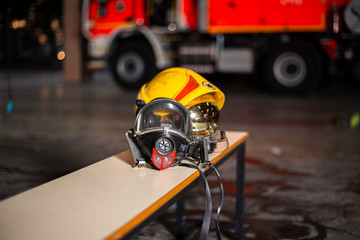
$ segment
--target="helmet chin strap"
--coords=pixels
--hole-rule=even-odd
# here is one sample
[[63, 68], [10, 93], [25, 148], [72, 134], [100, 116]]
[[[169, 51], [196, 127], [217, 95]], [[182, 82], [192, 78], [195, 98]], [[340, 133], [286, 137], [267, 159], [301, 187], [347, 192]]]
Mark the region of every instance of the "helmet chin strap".
[[131, 129], [127, 131], [125, 135], [126, 135], [127, 141], [130, 148], [130, 150], [133, 156], [134, 162], [133, 166], [131, 167], [141, 167], [145, 165], [146, 163], [145, 159], [142, 156], [139, 149], [134, 140], [134, 131], [135, 130]]

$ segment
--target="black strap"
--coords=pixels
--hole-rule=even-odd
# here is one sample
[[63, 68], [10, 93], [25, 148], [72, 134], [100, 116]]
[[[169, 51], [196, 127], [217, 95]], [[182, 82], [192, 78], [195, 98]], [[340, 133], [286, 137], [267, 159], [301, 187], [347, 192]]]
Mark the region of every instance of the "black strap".
[[221, 195], [219, 204], [217, 210], [217, 219], [216, 223], [217, 229], [217, 239], [220, 240], [221, 240], [221, 234], [220, 230], [219, 221], [220, 215], [224, 200], [224, 190], [223, 185], [221, 180], [220, 175], [216, 168], [213, 164], [209, 163], [210, 166], [214, 171], [218, 179], [220, 187], [220, 191]]
[[209, 232], [211, 222], [212, 206], [211, 194], [208, 182], [207, 181], [205, 174], [195, 165], [184, 163], [180, 163], [179, 166], [183, 166], [196, 169], [198, 170], [203, 181], [205, 186], [206, 196], [206, 201], [205, 212], [204, 216], [201, 230], [199, 238], [201, 240], [206, 240]]

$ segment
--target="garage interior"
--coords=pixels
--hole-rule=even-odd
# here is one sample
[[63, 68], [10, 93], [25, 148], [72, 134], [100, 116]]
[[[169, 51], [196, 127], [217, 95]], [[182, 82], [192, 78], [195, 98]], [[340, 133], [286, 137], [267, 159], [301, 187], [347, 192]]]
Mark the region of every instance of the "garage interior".
[[[244, 74], [205, 74], [206, 78], [220, 88], [226, 95], [225, 105], [221, 111], [220, 125], [226, 131], [247, 131], [250, 135], [246, 148], [245, 187], [244, 239], [303, 239], [354, 240], [360, 238], [360, 85], [345, 75], [332, 75], [327, 83], [306, 94], [275, 94], [263, 88], [255, 76]], [[79, 25], [69, 23], [80, 20], [77, 9], [70, 6], [81, 1], [63, 0], [65, 32], [65, 51], [67, 55], [60, 68], [29, 67], [3, 64], [0, 70], [0, 90], [1, 94], [0, 113], [0, 201], [8, 198], [128, 149], [125, 132], [134, 126], [134, 102], [138, 89], [128, 89], [118, 86], [113, 80], [108, 68], [90, 70], [82, 51], [84, 42], [81, 36], [72, 32], [80, 33]], [[175, 205], [144, 228], [132, 239], [174, 239]], [[219, 168], [224, 185], [226, 197], [221, 217], [225, 221], [233, 218], [235, 177], [233, 158]], [[200, 186], [186, 196], [187, 218], [200, 218], [203, 212], [204, 189]], [[215, 201], [219, 198], [215, 175], [209, 178]], [[222, 239], [233, 239], [233, 232], [223, 230]], [[196, 228], [188, 227], [189, 239], [196, 232]], [[214, 230], [209, 234], [212, 239], [217, 238]], [[9, 98], [13, 105], [10, 113], [8, 107]]]

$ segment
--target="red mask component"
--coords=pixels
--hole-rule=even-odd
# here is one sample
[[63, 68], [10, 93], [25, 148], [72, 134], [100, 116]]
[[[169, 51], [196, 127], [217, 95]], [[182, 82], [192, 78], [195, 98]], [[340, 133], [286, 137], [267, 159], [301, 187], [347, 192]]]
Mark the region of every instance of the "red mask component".
[[163, 136], [156, 140], [155, 147], [153, 148], [152, 155], [152, 162], [155, 167], [161, 170], [171, 167], [174, 162], [176, 151], [175, 144], [173, 140], [166, 136]]

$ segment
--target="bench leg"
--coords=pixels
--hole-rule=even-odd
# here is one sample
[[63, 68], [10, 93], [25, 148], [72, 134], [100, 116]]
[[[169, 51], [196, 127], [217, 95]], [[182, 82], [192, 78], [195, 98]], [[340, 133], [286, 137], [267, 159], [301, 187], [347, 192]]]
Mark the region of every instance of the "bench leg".
[[237, 173], [236, 182], [236, 204], [235, 225], [235, 239], [241, 240], [243, 239], [244, 207], [244, 199], [245, 177], [245, 146], [246, 142], [245, 142], [243, 143], [242, 143], [237, 152], [237, 158], [236, 175]]
[[184, 197], [182, 197], [177, 201], [176, 210], [176, 239], [179, 240], [183, 239], [184, 237], [184, 227], [185, 225], [183, 217], [184, 217], [185, 212], [184, 201]]
[[[236, 159], [236, 206], [235, 221], [232, 223], [226, 223], [220, 222], [220, 227], [226, 229], [235, 229], [235, 240], [242, 240], [243, 238], [244, 201], [245, 175], [245, 146], [246, 142], [243, 142], [239, 147], [236, 153], [237, 154]], [[187, 220], [187, 221], [183, 218], [185, 213], [184, 201], [184, 197], [182, 197], [177, 201], [176, 214], [176, 239], [184, 239], [185, 234], [184, 233], [184, 228], [186, 223], [190, 223], [194, 224], [200, 222], [196, 220], [194, 221]]]

